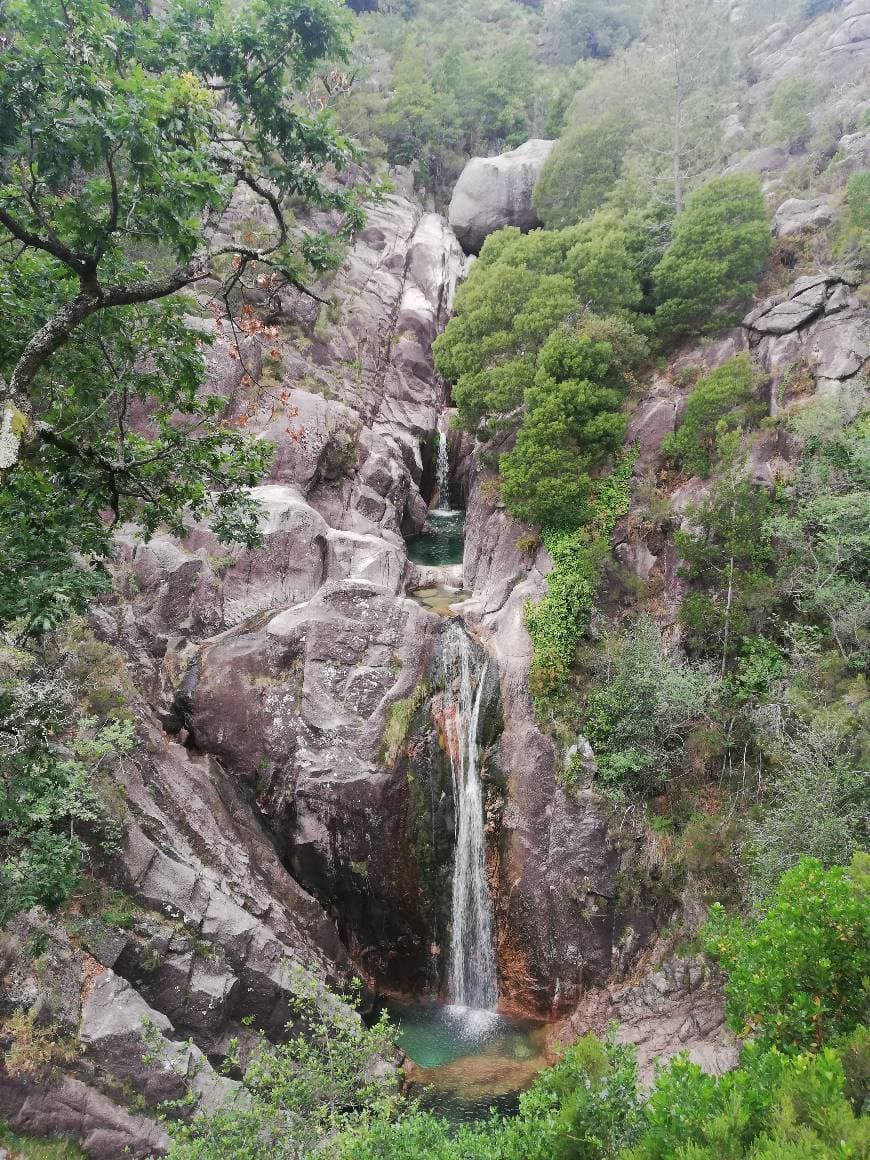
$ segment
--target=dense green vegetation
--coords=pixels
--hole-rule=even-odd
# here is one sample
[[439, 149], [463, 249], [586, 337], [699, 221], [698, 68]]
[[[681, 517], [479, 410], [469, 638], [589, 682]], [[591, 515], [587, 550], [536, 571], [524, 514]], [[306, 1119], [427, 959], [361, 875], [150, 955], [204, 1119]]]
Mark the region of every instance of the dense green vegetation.
[[735, 444], [732, 434], [744, 430], [764, 417], [768, 408], [757, 399], [761, 377], [747, 355], [739, 355], [725, 363], [700, 380], [690, 393], [677, 431], [663, 440], [662, 452], [690, 475], [709, 476], [715, 465], [727, 456], [729, 448], [733, 452]]
[[[688, 323], [696, 300], [711, 327], [730, 318], [729, 311], [744, 302], [760, 272], [771, 239], [757, 180], [740, 177], [713, 180], [692, 197], [660, 262], [646, 270], [648, 221], [643, 215], [603, 211], [572, 227], [523, 235], [511, 227], [490, 236], [456, 300], [454, 316], [434, 345], [436, 367], [452, 386], [460, 424], [475, 433], [485, 448], [499, 449], [500, 494], [510, 514], [545, 529], [544, 540], [557, 566], [548, 578], [548, 597], [526, 616], [534, 647], [531, 682], [538, 713], [547, 717], [559, 702], [577, 645], [587, 626], [597, 580], [596, 547], [607, 543], [616, 520], [628, 510], [627, 495], [616, 504], [599, 500], [597, 479], [611, 464], [622, 443], [626, 422], [624, 403], [656, 331], [668, 341]], [[757, 403], [758, 375], [743, 355], [703, 379], [692, 392], [679, 430], [664, 450], [690, 471], [708, 475], [716, 461], [735, 452], [741, 431], [764, 414]]]
[[648, 1097], [639, 1092], [633, 1048], [587, 1035], [572, 1045], [520, 1098], [519, 1114], [455, 1128], [435, 1115], [397, 1101], [389, 1070], [374, 1079], [366, 1063], [387, 1044], [391, 1029], [382, 1021], [370, 1030], [339, 1009], [331, 1016], [317, 1016], [310, 1035], [273, 1048], [262, 1041], [244, 1077], [251, 1102], [174, 1128], [173, 1159], [218, 1160], [228, 1154], [253, 1158], [266, 1140], [273, 1156], [327, 1155], [350, 1160], [572, 1160], [659, 1160], [663, 1158], [789, 1160], [812, 1156], [860, 1157], [870, 1146], [870, 1119], [862, 1114], [867, 1096], [867, 988], [870, 917], [866, 861], [827, 871], [809, 858], [783, 877], [767, 912], [746, 922], [728, 919], [715, 907], [703, 938], [727, 971], [728, 1016], [737, 1030], [754, 1034], [737, 1069], [716, 1079], [679, 1054], [661, 1070]]
[[866, 855], [857, 857], [850, 870], [835, 865], [826, 871], [818, 860], [805, 858], [783, 875], [764, 912], [747, 920], [726, 917], [721, 906], [713, 906], [706, 934], [707, 946], [723, 965], [729, 978], [726, 986], [727, 1016], [734, 1030], [744, 1036], [751, 1035], [758, 1043], [790, 1050], [814, 1050], [852, 1031], [866, 1019], [870, 1000], [870, 877]]
[[758, 180], [749, 174], [713, 179], [692, 195], [674, 227], [673, 240], [652, 275], [657, 305], [656, 317], [661, 331], [670, 334], [714, 330], [738, 320], [741, 308], [750, 300], [771, 245], [771, 240], [766, 211]]
[[548, 592], [540, 602], [526, 605], [525, 620], [533, 645], [533, 655], [529, 678], [530, 688], [539, 715], [545, 718], [562, 700], [578, 644], [587, 628], [593, 605], [602, 560], [609, 550], [609, 542], [617, 519], [628, 511], [630, 492], [629, 483], [635, 457], [629, 453], [624, 456], [612, 475], [597, 485], [589, 504], [589, 516], [579, 528], [545, 532], [544, 541], [553, 561], [553, 568], [548, 577]]
[[[329, 0], [175, 0], [147, 7], [129, 0], [6, 0], [0, 18], [0, 929], [26, 908], [55, 909], [118, 851], [124, 816], [121, 773], [137, 742], [126, 662], [92, 637], [77, 617], [111, 591], [108, 563], [117, 524], [182, 536], [190, 521], [205, 518], [223, 541], [257, 545], [260, 515], [246, 490], [267, 472], [272, 450], [224, 421], [225, 398], [204, 392], [204, 337], [184, 323], [200, 283], [230, 312], [254, 289], [267, 301], [335, 268], [371, 187], [334, 179], [363, 145], [372, 182], [385, 163], [410, 166], [422, 195], [443, 206], [467, 156], [511, 148], [533, 135], [560, 137], [533, 195], [544, 229], [493, 233], [456, 298], [455, 316], [434, 346], [436, 364], [508, 514], [525, 523], [516, 546], [550, 554], [546, 595], [524, 609], [533, 651], [528, 684], [540, 722], [554, 741], [564, 794], [591, 786], [630, 826], [637, 852], [626, 856], [618, 890], [649, 911], [675, 916], [686, 896], [713, 907], [697, 942], [724, 973], [728, 1024], [747, 1043], [737, 1069], [715, 1079], [678, 1055], [643, 1092], [631, 1047], [584, 1035], [522, 1095], [518, 1115], [455, 1127], [399, 1097], [386, 1019], [368, 1028], [340, 998], [298, 987], [298, 1025], [283, 1043], [230, 1044], [227, 1070], [242, 1077], [243, 1097], [217, 1113], [175, 1120], [170, 1154], [175, 1160], [323, 1156], [344, 1160], [614, 1160], [782, 1160], [870, 1155], [867, 1033], [870, 920], [866, 855], [870, 620], [870, 421], [860, 381], [805, 401], [796, 364], [771, 414], [769, 384], [750, 355], [737, 355], [704, 374], [676, 360], [682, 342], [700, 343], [737, 319], [760, 283], [776, 282], [767, 206], [756, 177], [720, 174], [731, 151], [722, 122], [751, 76], [741, 37], [776, 20], [806, 20], [833, 7], [833, 0], [762, 0], [739, 22], [707, 0], [571, 0], [541, 9], [508, 0], [389, 2], [357, 19]], [[783, 184], [793, 193], [832, 163], [846, 114], [820, 124], [821, 81], [782, 80], [747, 118], [747, 144], [780, 143], [805, 159]], [[834, 256], [866, 263], [870, 225], [868, 174], [832, 184], [837, 219], [830, 235], [776, 246], [782, 272]], [[638, 448], [623, 446], [632, 408], [656, 373], [685, 392], [677, 426], [639, 481]], [[619, 522], [671, 567], [667, 594], [617, 565], [611, 546]], [[259, 201], [270, 224], [264, 235], [229, 238], [219, 220], [239, 193]], [[391, 709], [380, 756], [390, 764], [427, 692], [424, 684]], [[776, 436], [787, 449], [786, 469], [760, 484], [750, 457]], [[31, 1155], [73, 1155], [64, 1145], [30, 1148], [0, 1126], [0, 1143]], [[676, 512], [670, 493], [691, 478], [697, 501]], [[591, 744], [595, 763], [566, 760], [579, 735]], [[329, 230], [300, 226], [310, 209], [329, 211]], [[124, 927], [134, 920], [121, 909], [105, 920]], [[36, 1012], [13, 1017], [33, 1032]]]
[[402, 10], [389, 10], [387, 5], [361, 18], [359, 36], [342, 85], [322, 95], [333, 106], [342, 128], [365, 146], [370, 160], [412, 166], [416, 182], [445, 204], [468, 156], [492, 154], [517, 146], [530, 137], [556, 135], [571, 88], [570, 79], [536, 59], [535, 45], [542, 18], [533, 8], [510, 0], [486, 0], [482, 3], [457, 2], [448, 5], [422, 0]]
[[[325, 164], [342, 165], [348, 149], [326, 121], [303, 113], [292, 95], [322, 59], [345, 52], [346, 23], [328, 3], [254, 3], [230, 17], [217, 1], [163, 6], [153, 16], [132, 5], [111, 6], [102, 0], [7, 3], [0, 17], [5, 46], [0, 63], [0, 299], [4, 320], [0, 342], [0, 468], [4, 486], [0, 516], [0, 548], [6, 561], [0, 592], [0, 622], [23, 619], [29, 632], [54, 624], [67, 606], [84, 607], [100, 580], [77, 566], [106, 556], [110, 530], [101, 512], [111, 510], [114, 522], [136, 518], [147, 533], [161, 523], [178, 532], [185, 514], [211, 515], [218, 535], [251, 544], [258, 536], [258, 515], [244, 487], [259, 481], [270, 456], [268, 447], [251, 443], [221, 420], [225, 400], [200, 394], [204, 368], [199, 339], [183, 324], [184, 301], [176, 293], [208, 277], [218, 279], [217, 295], [227, 295], [259, 277], [278, 290], [336, 262], [332, 239], [317, 231], [291, 237], [283, 201], [294, 196], [345, 214], [348, 229], [360, 221], [355, 194], [328, 189], [319, 176]], [[261, 244], [223, 239], [214, 229], [236, 191], [243, 187], [270, 214], [271, 234]], [[229, 121], [217, 94], [231, 98], [235, 116]]]

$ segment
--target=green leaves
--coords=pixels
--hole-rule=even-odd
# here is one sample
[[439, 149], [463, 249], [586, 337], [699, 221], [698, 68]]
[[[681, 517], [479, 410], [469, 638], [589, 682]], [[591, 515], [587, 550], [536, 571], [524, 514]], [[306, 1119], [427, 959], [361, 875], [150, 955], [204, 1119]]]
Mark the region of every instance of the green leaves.
[[278, 1160], [293, 1160], [320, 1152], [326, 1140], [335, 1143], [339, 1132], [349, 1126], [362, 1126], [371, 1121], [388, 1123], [398, 1105], [398, 1077], [389, 1062], [395, 1031], [384, 1014], [369, 1028], [357, 1014], [353, 1003], [327, 991], [300, 969], [291, 979], [297, 1016], [306, 1033], [292, 1034], [285, 1042], [273, 1046], [260, 1034], [255, 1039], [242, 1082], [243, 1098], [229, 1100], [225, 1107], [212, 1114], [200, 1114], [191, 1121], [171, 1123], [170, 1160], [224, 1160], [230, 1156], [244, 1160], [260, 1160], [265, 1154]]
[[864, 874], [838, 866], [825, 870], [817, 859], [803, 857], [795, 867], [784, 874], [764, 913], [753, 920], [728, 919], [720, 907], [714, 907], [703, 937], [708, 951], [721, 962], [727, 974], [726, 995], [728, 1021], [733, 1030], [785, 1051], [817, 1049], [836, 1036], [849, 1032], [867, 1019], [870, 972], [870, 899]]
[[[273, 293], [333, 267], [340, 240], [361, 223], [358, 192], [321, 180], [324, 166], [340, 169], [351, 152], [324, 115], [306, 113], [297, 95], [323, 57], [342, 58], [350, 16], [328, 0], [253, 0], [229, 14], [220, 0], [175, 0], [156, 9], [97, 0], [9, 0], [0, 13], [0, 231], [0, 404], [25, 419], [15, 455], [4, 458], [4, 493], [0, 503], [0, 546], [10, 567], [0, 578], [0, 623], [21, 622], [24, 633], [43, 634], [90, 601], [103, 583], [98, 561], [108, 553], [110, 522], [133, 520], [149, 535], [162, 525], [180, 536], [191, 519], [211, 519], [217, 536], [251, 546], [259, 540], [258, 510], [247, 492], [267, 470], [271, 448], [248, 440], [223, 420], [225, 400], [200, 394], [204, 370], [200, 339], [190, 332], [174, 293], [208, 276], [224, 282], [224, 291], [267, 283]], [[224, 216], [238, 188], [267, 215], [260, 245], [232, 237]], [[337, 231], [294, 229], [286, 205], [292, 196], [338, 213]]]
[[596, 780], [602, 789], [614, 798], [656, 794], [683, 776], [689, 761], [683, 746], [688, 735], [712, 715], [719, 690], [717, 678], [704, 666], [689, 664], [683, 657], [667, 653], [659, 627], [648, 617], [640, 617], [623, 632], [606, 634], [596, 655], [593, 679], [586, 700], [583, 730], [595, 753], [598, 770]]
[[762, 380], [747, 354], [740, 354], [730, 359], [699, 380], [689, 395], [678, 429], [662, 441], [662, 452], [690, 474], [707, 477], [721, 461], [731, 432], [745, 430], [767, 413], [767, 408], [757, 397]]
[[578, 644], [587, 628], [595, 594], [601, 557], [607, 550], [616, 521], [627, 512], [630, 498], [630, 482], [637, 453], [630, 451], [622, 457], [611, 475], [597, 483], [595, 498], [590, 501], [587, 522], [576, 530], [546, 531], [543, 538], [554, 565], [547, 578], [547, 594], [536, 604], [526, 603], [523, 618], [532, 641], [533, 650], [529, 682], [537, 714], [544, 719], [555, 709], [563, 696]]
[[86, 857], [113, 851], [119, 834], [98, 785], [99, 768], [133, 749], [133, 722], [114, 720], [100, 727], [96, 718], [75, 718], [72, 688], [58, 675], [32, 672], [19, 675], [6, 649], [0, 656], [0, 929], [19, 911], [38, 905], [51, 909], [62, 904], [77, 884]]
[[713, 330], [737, 321], [740, 310], [751, 297], [772, 243], [765, 205], [758, 179], [749, 175], [734, 175], [712, 179], [690, 198], [684, 212], [677, 218], [673, 241], [652, 274], [658, 303], [656, 318], [661, 333], [675, 336], [699, 330]]

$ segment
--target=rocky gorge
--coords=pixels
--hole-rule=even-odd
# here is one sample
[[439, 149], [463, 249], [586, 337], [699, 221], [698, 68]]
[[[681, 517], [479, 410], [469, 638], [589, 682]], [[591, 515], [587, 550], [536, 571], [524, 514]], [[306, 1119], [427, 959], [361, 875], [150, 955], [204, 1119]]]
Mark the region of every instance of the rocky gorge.
[[[595, 755], [582, 735], [572, 739], [586, 778], [568, 785], [562, 755], [536, 715], [528, 683], [532, 650], [523, 610], [544, 595], [553, 560], [533, 529], [510, 515], [498, 495], [495, 471], [470, 436], [449, 428], [450, 391], [435, 370], [431, 349], [485, 235], [506, 224], [535, 227], [531, 190], [552, 142], [534, 140], [498, 158], [474, 158], [460, 179], [448, 216], [424, 208], [408, 171], [397, 166], [336, 271], [304, 292], [285, 287], [278, 301], [248, 289], [229, 314], [204, 282], [190, 302], [189, 327], [203, 337], [209, 374], [201, 390], [220, 398], [226, 420], [276, 447], [271, 470], [253, 492], [262, 506], [262, 546], [226, 548], [206, 524], [189, 522], [184, 537], [117, 532], [110, 594], [88, 616], [93, 639], [121, 662], [136, 717], [136, 749], [122, 762], [118, 814], [124, 837], [108, 877], [130, 902], [122, 926], [79, 913], [69, 926], [30, 912], [0, 933], [0, 974], [8, 1001], [36, 1009], [82, 1046], [45, 1090], [0, 1074], [0, 1114], [16, 1131], [73, 1135], [93, 1157], [161, 1155], [169, 1144], [153, 1108], [193, 1087], [205, 1109], [217, 1107], [236, 1081], [220, 1074], [232, 1038], [249, 1039], [248, 1016], [275, 1039], [285, 1033], [299, 981], [341, 990], [360, 976], [366, 1005], [379, 995], [450, 1000], [460, 681], [444, 657], [458, 631], [477, 673], [471, 743], [478, 762], [499, 1011], [548, 1021], [551, 1046], [617, 1020], [619, 1040], [635, 1043], [647, 1078], [658, 1059], [683, 1049], [714, 1073], [734, 1065], [737, 1049], [724, 1024], [720, 979], [701, 956], [679, 948], [672, 928], [694, 933], [704, 916], [689, 881], [678, 900], [656, 894], [635, 819], [595, 791]], [[668, 496], [672, 523], [651, 528], [639, 518], [639, 495], [687, 404], [686, 365], [710, 370], [746, 351], [765, 377], [770, 417], [797, 397], [830, 394], [855, 405], [870, 351], [870, 322], [858, 275], [828, 263], [766, 294], [741, 323], [711, 341], [686, 344], [644, 381], [632, 405], [626, 442], [637, 446], [632, 505], [614, 532], [603, 612], [618, 614], [624, 590], [638, 584], [654, 592], [656, 621], [673, 634], [685, 583], [679, 572], [673, 532], [710, 485], [698, 477], [677, 480]], [[444, 438], [453, 500], [465, 511], [463, 562], [427, 566], [409, 560], [406, 539], [431, 530], [440, 439]], [[764, 162], [775, 234], [806, 241], [829, 222], [825, 189], [812, 201], [784, 197]], [[794, 468], [795, 445], [786, 432], [761, 431], [745, 469], [754, 481], [770, 487]], [[850, 61], [868, 46], [866, 5], [852, 2], [829, 34], [828, 53]], [[227, 235], [259, 229], [256, 205], [239, 197], [220, 225]], [[773, 40], [757, 60], [763, 86], [788, 48]], [[866, 156], [867, 133], [842, 145], [847, 156]]]

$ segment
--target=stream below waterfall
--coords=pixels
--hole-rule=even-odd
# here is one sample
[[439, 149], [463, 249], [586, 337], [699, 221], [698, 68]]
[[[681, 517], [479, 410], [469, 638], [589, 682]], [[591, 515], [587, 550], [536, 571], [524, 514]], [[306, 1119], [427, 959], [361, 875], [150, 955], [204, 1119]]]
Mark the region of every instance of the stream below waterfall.
[[546, 1025], [540, 1022], [512, 1018], [489, 1011], [475, 1011], [442, 1004], [424, 1003], [412, 1004], [389, 1001], [384, 1006], [399, 1031], [396, 1042], [413, 1064], [405, 1068], [411, 1095], [420, 1099], [423, 1106], [458, 1124], [484, 1118], [493, 1106], [504, 1115], [515, 1111], [520, 1093], [532, 1084], [537, 1073], [547, 1062], [544, 1052]]

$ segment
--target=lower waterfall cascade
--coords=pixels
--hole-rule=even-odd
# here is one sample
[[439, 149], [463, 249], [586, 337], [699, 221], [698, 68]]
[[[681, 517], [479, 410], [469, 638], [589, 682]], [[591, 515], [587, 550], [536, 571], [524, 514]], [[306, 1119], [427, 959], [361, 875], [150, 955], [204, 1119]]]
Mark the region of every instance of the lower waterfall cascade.
[[493, 910], [486, 873], [486, 842], [477, 735], [481, 702], [487, 675], [487, 661], [477, 667], [471, 641], [460, 623], [452, 622], [445, 633], [443, 664], [448, 687], [455, 690], [455, 709], [448, 718], [449, 744], [456, 814], [456, 840], [452, 892], [452, 931], [449, 973], [450, 1002], [460, 1007], [493, 1011], [498, 1001], [497, 972], [493, 933]]

